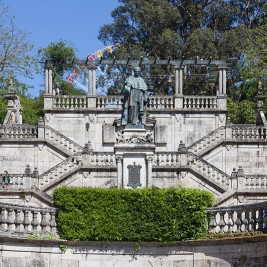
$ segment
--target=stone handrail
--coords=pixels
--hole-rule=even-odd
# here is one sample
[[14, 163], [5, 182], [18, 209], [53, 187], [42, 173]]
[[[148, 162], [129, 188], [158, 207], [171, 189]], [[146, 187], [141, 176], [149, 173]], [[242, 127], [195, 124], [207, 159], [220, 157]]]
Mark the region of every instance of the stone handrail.
[[149, 110], [166, 109], [173, 109], [174, 107], [174, 105], [173, 96], [149, 96], [148, 98], [147, 105], [147, 109]]
[[83, 147], [78, 144], [70, 139], [59, 132], [48, 126], [45, 126], [45, 139], [52, 141], [52, 143], [54, 143], [58, 146], [63, 148], [66, 149], [72, 153], [75, 153], [79, 151], [82, 151]]
[[232, 138], [235, 140], [263, 140], [267, 139], [267, 136], [266, 127], [257, 126], [253, 125], [233, 125], [231, 126], [232, 130]]
[[54, 96], [53, 101], [53, 109], [64, 109], [62, 110], [71, 109], [86, 109], [88, 106], [87, 102], [87, 98], [86, 96], [82, 96], [64, 95], [57, 95], [59, 96]]
[[178, 152], [156, 152], [154, 155], [154, 162], [153, 162], [155, 166], [164, 166], [168, 167], [169, 166], [179, 166], [179, 156]]
[[101, 109], [121, 109], [123, 104], [124, 98], [122, 95], [107, 95], [105, 96], [98, 96], [96, 99], [96, 108]]
[[16, 235], [23, 236], [31, 234], [44, 235], [57, 236], [56, 223], [55, 219], [56, 209], [54, 208], [42, 208], [28, 207], [22, 206], [3, 203], [0, 203], [0, 235]]
[[58, 164], [52, 168], [43, 173], [39, 176], [39, 188], [41, 189], [49, 185], [55, 181], [60, 180], [61, 176], [65, 175], [70, 172], [79, 167], [82, 163], [81, 153], [77, 151], [77, 153], [63, 161]]
[[0, 128], [0, 139], [12, 139], [21, 140], [36, 139], [38, 135], [37, 130], [37, 125], [33, 125], [17, 124], [15, 125], [2, 125]]
[[244, 177], [240, 177], [240, 179], [244, 179], [242, 188], [247, 189], [267, 189], [267, 177], [265, 176], [254, 176], [256, 177], [250, 176], [246, 176]]
[[183, 108], [186, 109], [217, 109], [217, 97], [215, 96], [184, 96], [183, 99]]
[[110, 152], [93, 152], [88, 155], [86, 160], [88, 164], [89, 168], [90, 166], [105, 167], [115, 167], [116, 165], [116, 161], [114, 153]]
[[226, 136], [225, 129], [226, 128], [225, 126], [221, 126], [208, 134], [194, 143], [187, 147], [188, 150], [193, 152], [196, 153], [201, 152], [207, 148], [211, 146], [213, 146], [219, 143], [224, 140], [225, 140]]
[[189, 152], [188, 153], [188, 161], [189, 165], [192, 169], [208, 178], [208, 179], [216, 184], [220, 185], [224, 190], [228, 190], [231, 186], [231, 176], [230, 176], [198, 156], [193, 153]]
[[209, 225], [209, 232], [214, 233], [232, 233], [245, 232], [262, 231], [267, 229], [267, 202], [261, 202], [261, 203], [241, 205], [237, 206], [226, 207], [218, 208], [210, 208], [207, 210], [209, 214], [210, 218]]
[[10, 178], [10, 183], [5, 183], [2, 181], [2, 177], [6, 175], [4, 174], [0, 174], [0, 190], [11, 190], [9, 191], [15, 190], [19, 190], [30, 189], [32, 185], [32, 177], [30, 176], [21, 175], [17, 174], [8, 174]]

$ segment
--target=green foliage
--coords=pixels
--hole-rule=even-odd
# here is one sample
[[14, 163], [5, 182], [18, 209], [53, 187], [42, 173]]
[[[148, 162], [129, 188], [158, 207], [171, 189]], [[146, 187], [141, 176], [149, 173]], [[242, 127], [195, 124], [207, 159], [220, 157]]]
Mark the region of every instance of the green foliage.
[[7, 109], [7, 102], [5, 98], [3, 97], [5, 96], [0, 95], [0, 123], [1, 125], [4, 121], [6, 115]]
[[172, 188], [170, 189], [137, 189], [133, 190], [123, 189], [104, 189], [82, 188], [67, 188], [63, 187], [55, 190], [53, 194], [54, 206], [60, 209], [57, 215], [57, 224], [60, 237], [64, 239], [77, 240], [127, 241], [159, 241], [163, 242], [199, 238], [206, 234], [207, 228], [207, 219], [205, 209], [213, 204], [213, 196], [209, 192], [193, 189]]
[[18, 79], [19, 76], [25, 76], [23, 77], [33, 78], [33, 73], [37, 71], [37, 62], [36, 58], [29, 55], [33, 49], [33, 45], [29, 42], [28, 38], [28, 34], [16, 26], [15, 21], [13, 17], [9, 15], [9, 11], [8, 7], [4, 3], [4, 1], [0, 0], [0, 86], [2, 90], [9, 78]]
[[39, 60], [43, 62], [48, 61], [52, 61], [53, 65], [53, 69], [56, 74], [62, 78], [64, 74], [64, 72], [72, 69], [72, 65], [69, 65], [65, 63], [68, 60], [72, 61], [72, 60], [76, 59], [76, 48], [70, 43], [64, 40], [60, 40], [57, 42], [52, 42], [45, 48], [41, 48], [38, 50]]
[[61, 81], [59, 84], [60, 92], [60, 94], [67, 95], [86, 95], [86, 94], [82, 89], [78, 89], [73, 86], [73, 84], [71, 84], [65, 81]]
[[22, 97], [20, 98], [20, 102], [23, 108], [22, 119], [24, 124], [37, 124], [39, 118], [43, 116], [43, 110], [42, 112], [43, 106], [43, 97], [41, 94], [41, 96], [33, 98], [27, 97]]
[[242, 101], [238, 103], [234, 102], [230, 99], [228, 97], [227, 101], [228, 117], [229, 117], [231, 122], [235, 124], [255, 124], [256, 122], [256, 114], [255, 116], [256, 105], [254, 102], [247, 100]]

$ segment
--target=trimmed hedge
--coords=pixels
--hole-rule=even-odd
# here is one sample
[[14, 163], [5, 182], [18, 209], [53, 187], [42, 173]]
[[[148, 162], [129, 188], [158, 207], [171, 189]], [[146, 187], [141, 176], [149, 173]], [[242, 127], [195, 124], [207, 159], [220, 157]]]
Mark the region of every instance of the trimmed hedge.
[[167, 189], [146, 188], [130, 190], [128, 189], [107, 189], [85, 188], [70, 188], [62, 187], [55, 190], [53, 194], [54, 206], [60, 209], [57, 215], [57, 225], [60, 237], [64, 239], [75, 240], [128, 241], [159, 241], [163, 242], [202, 238], [207, 232], [207, 217], [205, 209], [211, 206], [213, 201], [213, 196], [209, 192], [196, 189], [173, 188]]

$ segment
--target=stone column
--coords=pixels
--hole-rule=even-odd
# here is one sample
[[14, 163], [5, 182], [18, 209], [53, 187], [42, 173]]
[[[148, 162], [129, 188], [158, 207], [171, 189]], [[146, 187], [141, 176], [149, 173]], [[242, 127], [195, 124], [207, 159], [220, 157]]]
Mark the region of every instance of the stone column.
[[44, 103], [44, 110], [51, 109], [53, 109], [53, 83], [52, 70], [52, 66], [48, 64], [45, 68], [45, 86]]
[[116, 156], [117, 164], [117, 184], [118, 188], [122, 188], [123, 186], [123, 170], [122, 165], [123, 157], [121, 156]]
[[184, 66], [175, 66], [174, 70], [175, 72], [175, 86], [174, 103], [174, 107], [180, 109], [184, 108], [183, 107], [183, 78]]
[[40, 117], [38, 121], [38, 139], [45, 139], [45, 133], [44, 122], [42, 117]]
[[91, 66], [87, 67], [88, 69], [88, 95], [91, 95], [95, 96], [96, 94], [96, 71], [97, 67], [95, 66]]
[[152, 163], [154, 158], [153, 155], [148, 155], [147, 158], [147, 187], [150, 188], [152, 187]]
[[221, 67], [223, 66], [219, 67], [219, 90], [218, 95], [226, 95], [226, 67]]
[[96, 71], [97, 67], [95, 66], [88, 66], [88, 88], [87, 103], [87, 107], [90, 108], [96, 108]]

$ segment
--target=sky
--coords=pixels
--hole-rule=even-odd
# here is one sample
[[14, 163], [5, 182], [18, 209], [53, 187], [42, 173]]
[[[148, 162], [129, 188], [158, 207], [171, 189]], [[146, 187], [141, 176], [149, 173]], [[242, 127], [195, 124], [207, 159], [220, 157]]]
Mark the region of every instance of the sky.
[[[86, 58], [87, 55], [95, 53], [96, 51], [105, 48], [104, 44], [97, 39], [98, 33], [101, 26], [112, 22], [111, 12], [119, 5], [119, 0], [4, 0], [4, 2], [9, 8], [9, 14], [15, 17], [15, 22], [18, 28], [22, 29], [28, 33], [28, 39], [34, 46], [33, 55], [37, 55], [38, 49], [46, 47], [52, 42], [56, 42], [62, 39], [72, 43], [78, 50], [77, 56], [81, 59]], [[29, 93], [36, 97], [39, 93], [40, 87], [43, 83], [43, 79], [42, 75], [35, 75], [34, 80], [22, 80], [35, 88], [29, 89]]]

